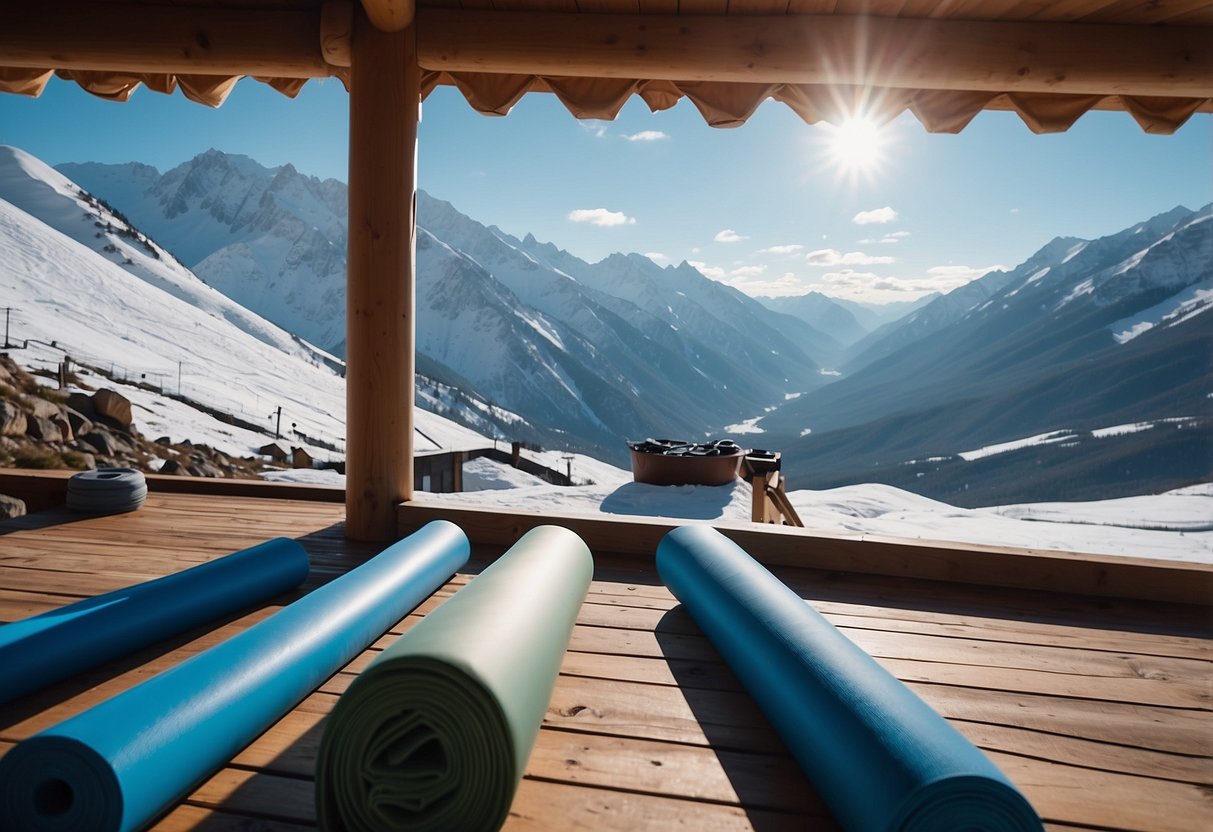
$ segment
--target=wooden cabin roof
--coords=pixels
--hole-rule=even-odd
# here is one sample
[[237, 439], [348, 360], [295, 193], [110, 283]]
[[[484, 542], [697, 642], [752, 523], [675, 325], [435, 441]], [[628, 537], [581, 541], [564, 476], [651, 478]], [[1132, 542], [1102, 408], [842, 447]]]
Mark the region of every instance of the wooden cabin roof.
[[[783, 102], [808, 122], [835, 121], [860, 111], [888, 119], [908, 109], [932, 132], [957, 132], [984, 109], [1014, 110], [1036, 132], [1064, 131], [1090, 109], [1126, 110], [1148, 132], [1171, 133], [1195, 112], [1213, 112], [1213, 3], [1185, 0], [576, 0], [417, 0], [414, 20], [424, 96], [440, 85], [455, 85], [477, 111], [504, 115], [526, 92], [552, 92], [578, 118], [612, 118], [630, 97], [638, 96], [655, 111], [689, 98], [713, 127], [741, 125], [768, 97]], [[29, 0], [9, 5], [0, 32], [0, 91], [36, 96], [55, 73], [102, 97], [124, 100], [140, 85], [218, 107], [241, 77], [252, 76], [291, 96], [310, 78], [347, 75], [353, 0]], [[414, 18], [411, 0], [362, 0], [374, 23], [391, 28]]]

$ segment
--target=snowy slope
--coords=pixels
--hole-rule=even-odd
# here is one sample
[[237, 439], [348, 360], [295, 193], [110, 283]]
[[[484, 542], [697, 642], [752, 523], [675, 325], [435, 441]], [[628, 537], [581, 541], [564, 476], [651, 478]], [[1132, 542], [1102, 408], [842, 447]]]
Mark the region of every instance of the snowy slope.
[[[980, 509], [962, 509], [888, 486], [867, 484], [820, 491], [798, 490], [788, 496], [809, 532], [830, 536], [877, 536], [885, 538], [936, 540], [1057, 551], [1213, 563], [1213, 485], [1196, 486], [1153, 496], [1093, 502], [1022, 505]], [[748, 525], [753, 491], [746, 482], [720, 486], [654, 486], [628, 482], [569, 488], [544, 485], [489, 492], [428, 496], [424, 498], [443, 505], [499, 507], [522, 512], [559, 512], [711, 520], [730, 525]]]
[[[821, 342], [837, 345], [801, 321], [780, 315], [685, 266], [663, 271], [646, 258], [618, 256], [593, 265], [571, 258], [576, 277], [546, 259], [546, 250], [531, 238], [523, 242], [462, 215], [449, 204], [418, 193], [418, 361], [433, 360], [443, 382], [472, 381], [477, 392], [509, 412], [526, 415], [530, 425], [510, 431], [530, 441], [573, 446], [623, 459], [623, 440], [644, 434], [702, 436], [793, 393], [821, 385], [809, 346]], [[242, 304], [310, 342], [340, 353], [344, 346], [345, 184], [302, 176], [290, 166], [268, 169], [245, 157], [209, 151], [161, 175], [144, 165], [67, 164], [59, 168], [121, 209], [139, 226], [176, 253], [204, 280]]]
[[[217, 409], [271, 429], [270, 413], [282, 406], [284, 433], [293, 425], [300, 433], [340, 448], [344, 446], [344, 380], [326, 366], [270, 344], [231, 322], [221, 308], [200, 308], [117, 265], [89, 247], [0, 199], [0, 293], [12, 311], [10, 339], [30, 342], [27, 350], [13, 351], [20, 363], [53, 367], [65, 356], [176, 391], [179, 370], [181, 394]], [[246, 455], [273, 436], [234, 428], [185, 405], [132, 386], [105, 383], [120, 388], [135, 405], [136, 426], [147, 435], [206, 442], [229, 454]], [[484, 448], [492, 442], [435, 414], [417, 412], [417, 450]], [[273, 326], [248, 313], [240, 319], [256, 332], [273, 333]], [[52, 206], [64, 198], [52, 181], [44, 186]], [[311, 445], [314, 457], [324, 459], [343, 454]], [[58, 216], [70, 226], [75, 217], [61, 210]], [[284, 442], [308, 445], [289, 432]], [[188, 276], [178, 275], [179, 285], [189, 286]], [[289, 336], [284, 344], [289, 350], [297, 346]], [[38, 180], [38, 167], [26, 168]]]
[[[343, 440], [343, 379], [312, 360], [292, 338], [275, 347], [274, 327], [215, 298], [186, 271], [150, 254], [139, 238], [123, 233], [97, 238], [98, 207], [27, 159], [18, 164], [29, 184], [10, 176], [2, 187], [75, 235], [69, 237], [0, 198], [0, 292], [13, 310], [11, 338], [32, 340], [27, 350], [14, 351], [21, 362], [53, 366], [67, 353], [96, 365], [117, 364], [129, 374], [173, 389], [180, 363], [183, 394], [266, 427], [271, 409], [284, 406], [284, 426], [294, 422], [303, 433], [340, 446]], [[791, 499], [810, 528], [825, 533], [913, 537], [1203, 561], [1213, 561], [1212, 491], [1207, 485], [1162, 495], [1101, 503], [1021, 505], [977, 510], [960, 509], [885, 486], [864, 485], [819, 492], [796, 491]], [[480, 487], [500, 487], [492, 493], [443, 497], [453, 504], [505, 505], [517, 510], [598, 512], [712, 519], [743, 523], [749, 515], [751, 494], [745, 483], [719, 488], [659, 488], [633, 484], [627, 472], [587, 457], [551, 452], [526, 454], [562, 471], [571, 463], [574, 479], [596, 484], [564, 489], [528, 483], [520, 473], [479, 459], [467, 472]], [[205, 442], [230, 454], [245, 455], [271, 438], [267, 434], [234, 428], [183, 404], [140, 388], [106, 381], [133, 400], [137, 425], [146, 435]], [[417, 450], [482, 448], [492, 442], [433, 414], [418, 412]], [[570, 339], [571, 333], [538, 317], [515, 324], [532, 332], [535, 344]], [[1131, 422], [1102, 429], [1104, 433], [1141, 433], [1153, 428]], [[127, 244], [117, 263], [104, 248], [108, 240]], [[136, 256], [159, 260], [166, 271], [158, 273]], [[315, 455], [324, 459], [330, 452], [313, 445]], [[326, 473], [324, 481], [340, 483], [342, 478]]]
[[[1056, 431], [1090, 432], [1112, 425], [1208, 415], [1213, 337], [1208, 310], [1213, 308], [1213, 207], [1195, 211], [1180, 207], [1096, 240], [1057, 238], [1011, 272], [991, 274], [909, 316], [882, 340], [888, 354], [824, 388], [783, 405], [757, 423], [783, 452], [789, 476], [825, 487], [876, 479], [966, 505], [997, 504], [1016, 499], [1120, 496], [1168, 489], [1210, 477], [1207, 420], [1186, 431], [1160, 430], [1126, 441], [1071, 442]], [[901, 460], [953, 455], [1048, 434], [1061, 440], [1037, 445], [1037, 452], [981, 455], [981, 464], [912, 471], [896, 468]], [[973, 286], [962, 304], [953, 305], [952, 298]]]
[[147, 234], [169, 247], [201, 278], [247, 308], [254, 310], [308, 341], [329, 349], [343, 339], [347, 199], [342, 183], [303, 176], [290, 165], [268, 170], [247, 157], [211, 150], [161, 176], [147, 165], [66, 164], [61, 171], [122, 210]]
[[0, 198], [62, 233], [139, 278], [209, 314], [221, 317], [267, 344], [283, 351], [305, 357], [319, 355], [317, 351], [303, 344], [289, 333], [253, 313], [202, 281], [168, 252], [62, 174], [25, 152], [9, 146], [0, 146]]

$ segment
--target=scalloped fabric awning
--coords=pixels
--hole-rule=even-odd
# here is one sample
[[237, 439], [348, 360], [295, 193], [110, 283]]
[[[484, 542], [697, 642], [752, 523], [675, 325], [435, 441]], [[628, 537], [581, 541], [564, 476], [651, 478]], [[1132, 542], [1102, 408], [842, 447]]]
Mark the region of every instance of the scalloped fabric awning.
[[[823, 121], [836, 123], [859, 111], [886, 121], [909, 109], [930, 133], [959, 133], [982, 110], [1013, 110], [1034, 133], [1065, 132], [1088, 110], [1126, 110], [1148, 134], [1172, 134], [1196, 112], [1213, 112], [1213, 99], [921, 90], [814, 85], [687, 82], [571, 77], [549, 77], [478, 73], [423, 72], [421, 81], [423, 99], [438, 85], [456, 86], [476, 112], [503, 117], [528, 92], [555, 94], [574, 117], [612, 120], [631, 96], [639, 96], [652, 111], [669, 109], [685, 97], [691, 101], [711, 127], [735, 127], [744, 123], [766, 99], [773, 99], [787, 105], [809, 124]], [[220, 106], [241, 77], [150, 75], [110, 72], [0, 68], [0, 92], [38, 96], [53, 75], [74, 82], [94, 96], [125, 102], [141, 84], [158, 93], [172, 94], [178, 88], [187, 99], [212, 107]], [[256, 78], [285, 95], [294, 98], [306, 83], [305, 79]]]

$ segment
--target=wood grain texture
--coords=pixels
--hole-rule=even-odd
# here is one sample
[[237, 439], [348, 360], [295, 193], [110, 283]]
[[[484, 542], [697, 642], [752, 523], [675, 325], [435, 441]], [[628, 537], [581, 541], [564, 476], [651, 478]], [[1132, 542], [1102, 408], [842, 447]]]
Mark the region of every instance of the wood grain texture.
[[418, 10], [419, 62], [427, 70], [659, 80], [785, 84], [837, 84], [919, 89], [1065, 94], [1206, 97], [1213, 95], [1213, 45], [1205, 27], [1165, 26], [1154, 27], [1077, 23], [913, 19], [854, 15], [643, 15], [494, 12], [423, 8]]
[[[1208, 816], [1207, 794], [1213, 780], [1209, 695], [1210, 629], [1167, 605], [776, 566], [776, 573], [999, 764], [1058, 832], [1088, 828], [1197, 829]], [[580, 829], [836, 829], [824, 807], [742, 685], [642, 558], [603, 554], [579, 616], [542, 729], [505, 828], [515, 830]], [[313, 574], [303, 592], [378, 551], [378, 544], [357, 544], [341, 534], [340, 505], [276, 499], [252, 500], [208, 495], [160, 494], [134, 514], [79, 520], [51, 512], [0, 525], [0, 621], [46, 611], [137, 577], [164, 574], [281, 533], [301, 539], [312, 560]], [[468, 584], [502, 549], [481, 544], [467, 567], [346, 667], [335, 674], [159, 820], [154, 829], [289, 832], [315, 828], [313, 775], [316, 751], [326, 716], [344, 690], [381, 650]], [[0, 708], [0, 755], [12, 744], [188, 658], [273, 613], [289, 596], [170, 640]]]
[[86, 0], [57, 0], [53, 3], [9, 3], [4, 6], [4, 23], [0, 28], [0, 60], [3, 66], [222, 76], [252, 75], [281, 78], [315, 78], [334, 74], [321, 46], [321, 11], [319, 5], [308, 8], [212, 8], [134, 3], [97, 3]]
[[347, 268], [346, 377], [347, 405], [346, 534], [357, 540], [393, 540], [395, 505], [413, 495], [413, 420], [415, 345], [415, 195], [420, 73], [416, 61], [416, 26], [394, 33], [380, 32], [357, 10], [355, 17], [350, 92], [349, 238]]

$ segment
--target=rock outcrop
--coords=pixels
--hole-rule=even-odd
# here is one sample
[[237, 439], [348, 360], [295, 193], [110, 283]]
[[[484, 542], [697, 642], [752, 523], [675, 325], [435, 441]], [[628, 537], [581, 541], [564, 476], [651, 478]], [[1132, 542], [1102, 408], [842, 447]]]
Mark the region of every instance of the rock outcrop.
[[[253, 457], [234, 459], [204, 444], [184, 440], [176, 443], [167, 435], [150, 442], [139, 433], [132, 419], [132, 402], [116, 390], [105, 388], [92, 392], [82, 388], [67, 393], [44, 385], [38, 378], [22, 369], [8, 355], [0, 355], [0, 467], [91, 469], [98, 467], [132, 467], [144, 471], [200, 477], [257, 477], [264, 464]], [[10, 508], [0, 505], [0, 518]]]

